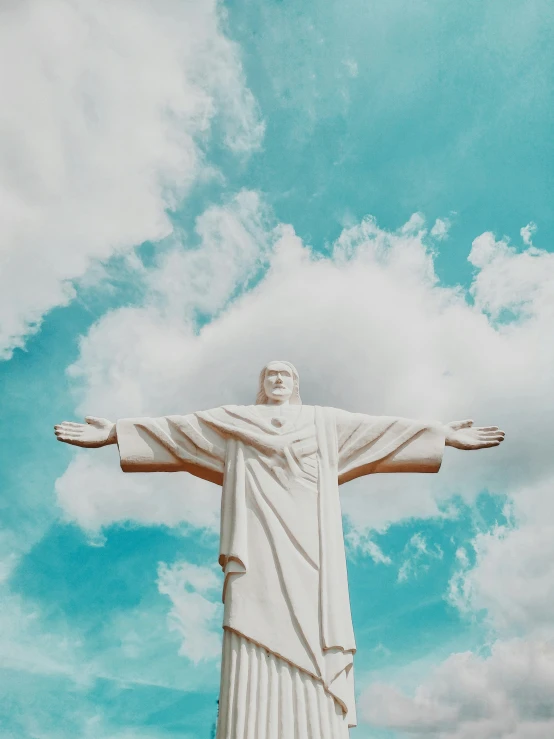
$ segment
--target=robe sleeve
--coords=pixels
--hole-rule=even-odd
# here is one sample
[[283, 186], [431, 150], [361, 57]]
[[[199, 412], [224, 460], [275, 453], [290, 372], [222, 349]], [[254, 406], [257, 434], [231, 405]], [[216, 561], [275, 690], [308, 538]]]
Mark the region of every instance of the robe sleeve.
[[438, 472], [441, 464], [445, 441], [444, 427], [438, 422], [427, 422], [387, 416], [373, 416], [336, 410], [338, 453], [338, 466], [339, 484], [367, 474], [391, 472], [409, 472], [413, 473]]
[[131, 418], [118, 420], [116, 425], [121, 467], [124, 472], [163, 472], [184, 471], [217, 484], [222, 484], [227, 440], [195, 414], [191, 414], [184, 416], [167, 416], [156, 418]]

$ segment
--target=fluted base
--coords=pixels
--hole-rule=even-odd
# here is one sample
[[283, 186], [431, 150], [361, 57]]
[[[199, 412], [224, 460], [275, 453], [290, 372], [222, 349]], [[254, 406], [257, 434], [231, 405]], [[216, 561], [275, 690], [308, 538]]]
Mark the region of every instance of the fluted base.
[[236, 633], [225, 629], [224, 634], [217, 739], [348, 739], [349, 733], [346, 717], [341, 707], [324, 688], [321, 682]]

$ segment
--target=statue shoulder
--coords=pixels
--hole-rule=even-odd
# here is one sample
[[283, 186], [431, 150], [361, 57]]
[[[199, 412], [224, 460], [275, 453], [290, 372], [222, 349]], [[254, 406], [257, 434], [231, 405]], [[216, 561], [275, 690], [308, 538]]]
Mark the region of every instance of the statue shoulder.
[[354, 422], [359, 423], [369, 417], [364, 414], [348, 411], [340, 408], [329, 406], [321, 407], [321, 411], [326, 418], [334, 421], [337, 425], [339, 427], [350, 424]]
[[206, 416], [218, 418], [224, 418], [228, 414], [234, 412], [243, 406], [231, 405], [225, 405], [202, 410], [195, 412], [194, 415], [201, 417]]
[[218, 407], [198, 412], [196, 415], [200, 417], [215, 419], [222, 422], [229, 422], [234, 418], [242, 418], [250, 415], [255, 412], [255, 405], [236, 405], [227, 404]]
[[350, 415], [349, 412], [332, 406], [315, 406], [315, 408], [321, 410], [324, 414], [329, 415], [337, 416], [342, 414], [346, 415]]

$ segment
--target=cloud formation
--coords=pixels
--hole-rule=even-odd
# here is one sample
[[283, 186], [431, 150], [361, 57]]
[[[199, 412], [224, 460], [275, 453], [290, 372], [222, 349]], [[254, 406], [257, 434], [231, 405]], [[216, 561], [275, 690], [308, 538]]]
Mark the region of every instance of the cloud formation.
[[442, 559], [443, 553], [438, 544], [431, 548], [429, 548], [426, 538], [420, 533], [415, 533], [406, 545], [403, 553], [405, 558], [399, 569], [397, 579], [399, 583], [404, 582], [413, 577], [417, 577], [419, 570], [429, 570], [428, 560]]
[[374, 682], [361, 698], [363, 719], [369, 723], [401, 731], [404, 736], [434, 739], [549, 739], [554, 733], [554, 645], [540, 641], [512, 640], [494, 643], [490, 656], [482, 657], [469, 652], [450, 655], [417, 689], [413, 697], [409, 697], [390, 685]]
[[161, 563], [158, 570], [158, 590], [169, 598], [173, 604], [168, 618], [171, 631], [176, 630], [183, 639], [179, 654], [186, 657], [195, 663], [220, 657], [221, 650], [221, 627], [222, 605], [220, 601], [221, 579], [213, 569], [184, 562], [178, 562], [171, 566]]
[[[459, 289], [440, 286], [433, 268], [433, 240], [418, 214], [396, 233], [385, 232], [371, 219], [344, 230], [327, 259], [301, 243], [291, 227], [273, 223], [258, 196], [244, 191], [225, 205], [208, 210], [198, 221], [201, 251], [178, 248], [164, 256], [148, 276], [149, 288], [142, 306], [111, 311], [95, 324], [82, 342], [80, 358], [70, 370], [82, 395], [77, 413], [117, 417], [187, 412], [230, 402], [253, 403], [258, 368], [275, 355], [289, 358], [300, 368], [303, 400], [369, 412], [451, 420], [475, 415], [476, 423], [497, 423], [508, 431], [508, 441], [498, 450], [468, 454], [448, 450], [439, 476], [394, 476], [354, 481], [343, 490], [344, 509], [355, 527], [380, 529], [403, 518], [444, 515], [444, 500], [457, 493], [471, 500], [482, 490], [507, 495], [553, 472], [548, 453], [552, 441], [548, 432], [535, 434], [536, 413], [554, 405], [549, 376], [553, 349], [536, 341], [551, 320], [548, 283], [553, 268], [550, 254], [520, 252], [487, 233], [474, 242], [470, 257], [476, 268], [471, 300]], [[213, 486], [185, 478], [180, 483], [192, 496], [177, 505], [176, 482], [163, 486], [145, 476], [122, 476], [115, 459], [89, 452], [76, 459], [58, 483], [59, 499], [69, 517], [90, 529], [124, 519], [167, 523], [216, 521], [217, 509]], [[521, 319], [499, 324], [494, 318], [505, 308], [518, 311]], [[146, 501], [155, 484], [157, 513]], [[201, 500], [204, 489], [206, 505], [194, 513], [192, 499]], [[97, 491], [111, 489], [109, 499]], [[518, 268], [532, 262], [532, 271]]]
[[[149, 272], [149, 289], [142, 305], [109, 312], [83, 338], [80, 358], [70, 371], [81, 393], [79, 412], [113, 417], [186, 412], [227, 402], [253, 403], [258, 368], [273, 356], [288, 358], [300, 369], [303, 400], [367, 412], [452, 420], [473, 415], [478, 424], [496, 423], [508, 432], [504, 446], [488, 452], [464, 453], [448, 450], [439, 476], [384, 476], [356, 481], [343, 488], [343, 510], [349, 520], [349, 543], [385, 565], [389, 557], [371, 544], [371, 532], [408, 518], [454, 515], [447, 499], [458, 494], [470, 503], [481, 491], [507, 496], [511, 525], [480, 534], [473, 543], [477, 562], [460, 552], [460, 567], [451, 585], [451, 602], [471, 613], [485, 609], [498, 638], [490, 657], [454, 655], [437, 669], [451, 685], [448, 700], [425, 678], [413, 697], [404, 696], [392, 685], [371, 687], [361, 705], [367, 721], [438, 739], [492, 738], [499, 727], [514, 739], [550, 736], [549, 706], [515, 706], [509, 716], [503, 708], [510, 702], [509, 659], [527, 665], [516, 681], [534, 680], [539, 687], [550, 669], [550, 652], [539, 646], [551, 637], [545, 625], [554, 605], [550, 548], [554, 506], [547, 492], [554, 485], [553, 430], [537, 420], [554, 414], [554, 345], [543, 340], [554, 328], [554, 261], [551, 254], [529, 246], [519, 249], [487, 232], [475, 239], [468, 256], [476, 271], [469, 291], [440, 285], [434, 270], [433, 252], [443, 233], [430, 233], [418, 213], [396, 232], [383, 231], [371, 217], [343, 231], [326, 258], [301, 242], [290, 226], [274, 223], [257, 194], [244, 192], [201, 217], [198, 228], [203, 244], [201, 254], [177, 246]], [[177, 487], [145, 475], [130, 483], [117, 469], [117, 460], [88, 453], [85, 462], [78, 456], [58, 483], [59, 500], [67, 516], [91, 531], [120, 520], [153, 521], [176, 526], [183, 522], [215, 528], [218, 504], [217, 488], [183, 477], [181, 498], [176, 493]], [[464, 669], [472, 676], [484, 669], [485, 677], [466, 695]], [[493, 703], [472, 708], [478, 695], [488, 691]], [[415, 540], [412, 547], [417, 557], [424, 552]], [[110, 498], [97, 493], [109, 488]], [[128, 484], [138, 492], [125, 494]]]
[[0, 357], [9, 358], [14, 348], [24, 346], [26, 335], [36, 331], [44, 314], [55, 306], [67, 304], [75, 295], [74, 282], [85, 275], [91, 266], [116, 254], [125, 254], [144, 241], [161, 239], [172, 231], [167, 213], [187, 191], [193, 181], [212, 176], [203, 153], [214, 120], [218, 121], [226, 147], [240, 154], [259, 147], [263, 130], [253, 97], [246, 88], [237, 48], [222, 33], [220, 5], [214, 0], [183, 3], [171, 0], [108, 3], [79, 0], [33, 0], [25, 3], [9, 3], [3, 7], [0, 28], [0, 78], [4, 92], [0, 128], [0, 220], [4, 246], [0, 282]]
[[[552, 546], [554, 527], [554, 465], [551, 451], [554, 440], [548, 421], [554, 411], [552, 381], [554, 365], [552, 347], [544, 338], [552, 333], [554, 321], [554, 261], [551, 254], [532, 247], [527, 229], [521, 229], [526, 249], [521, 251], [487, 232], [475, 240], [468, 260], [477, 268], [471, 290], [476, 305], [496, 328], [496, 350], [503, 352], [504, 364], [498, 367], [497, 390], [502, 396], [504, 407], [497, 410], [509, 432], [513, 457], [504, 470], [498, 468], [494, 489], [508, 496], [505, 511], [508, 523], [477, 534], [468, 548], [458, 550], [459, 568], [452, 578], [447, 598], [467, 616], [483, 615], [493, 644], [489, 656], [481, 657], [471, 653], [453, 654], [423, 680], [410, 696], [391, 684], [373, 683], [362, 697], [362, 712], [367, 723], [400, 730], [404, 736], [423, 736], [432, 739], [488, 739], [499, 736], [511, 739], [549, 739], [554, 729], [554, 709], [552, 683], [554, 676], [554, 586], [554, 550]], [[473, 348], [487, 355], [491, 347], [484, 343]]]

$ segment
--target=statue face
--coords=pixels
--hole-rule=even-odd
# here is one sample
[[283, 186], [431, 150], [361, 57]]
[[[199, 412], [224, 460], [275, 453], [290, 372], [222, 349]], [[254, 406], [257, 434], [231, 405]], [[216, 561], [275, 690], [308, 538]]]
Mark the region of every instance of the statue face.
[[269, 364], [265, 372], [264, 389], [268, 400], [281, 403], [285, 402], [291, 397], [294, 387], [294, 380], [292, 372], [288, 366], [280, 362], [274, 362]]

